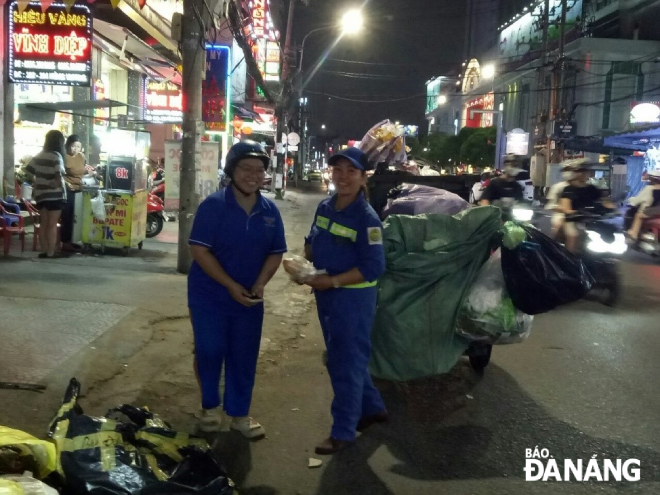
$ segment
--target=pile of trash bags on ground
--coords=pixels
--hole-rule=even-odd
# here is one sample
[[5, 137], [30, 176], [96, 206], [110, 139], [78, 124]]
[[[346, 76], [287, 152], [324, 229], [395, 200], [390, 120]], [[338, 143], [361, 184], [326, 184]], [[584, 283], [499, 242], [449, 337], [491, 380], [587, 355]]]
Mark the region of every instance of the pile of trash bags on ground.
[[56, 495], [60, 488], [66, 495], [163, 495], [170, 494], [233, 495], [234, 485], [227, 475], [220, 462], [205, 440], [174, 430], [155, 414], [146, 409], [125, 405], [112, 409], [103, 417], [95, 417], [84, 414], [78, 402], [80, 383], [74, 378], [70, 382], [62, 405], [49, 428], [49, 440], [40, 440], [25, 433], [0, 426], [0, 495]]
[[435, 213], [436, 214], [455, 215], [468, 208], [469, 203], [456, 194], [450, 192], [445, 190], [423, 185], [405, 183], [390, 192], [388, 200], [382, 214], [382, 218], [386, 218], [390, 215], [396, 214], [411, 215]]
[[447, 200], [449, 192], [437, 190], [436, 200], [432, 199], [433, 191], [425, 191], [412, 199], [410, 193], [421, 185], [408, 188], [407, 202], [395, 206], [396, 198], [388, 204], [383, 238], [386, 256], [387, 271], [380, 279], [378, 304], [372, 335], [372, 355], [370, 370], [375, 377], [392, 380], [409, 380], [448, 372], [470, 346], [512, 344], [524, 341], [530, 333], [534, 316], [582, 298], [588, 293], [594, 282], [583, 263], [561, 245], [529, 224], [510, 222], [502, 225], [500, 209], [491, 206], [471, 208], [454, 215], [448, 212], [457, 205]]

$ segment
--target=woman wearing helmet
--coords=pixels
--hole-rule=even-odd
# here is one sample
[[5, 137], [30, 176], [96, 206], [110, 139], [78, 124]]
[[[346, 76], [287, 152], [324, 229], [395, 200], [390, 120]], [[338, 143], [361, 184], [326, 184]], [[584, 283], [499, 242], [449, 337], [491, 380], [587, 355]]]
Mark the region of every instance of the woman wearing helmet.
[[283, 222], [275, 204], [259, 193], [270, 159], [264, 148], [254, 141], [244, 141], [234, 145], [227, 154], [225, 172], [231, 180], [231, 185], [207, 197], [198, 207], [189, 241], [194, 261], [188, 276], [188, 300], [195, 341], [196, 364], [202, 396], [202, 406], [199, 429], [205, 432], [220, 431], [222, 418], [219, 391], [220, 377], [223, 361], [225, 366], [224, 409], [232, 419], [231, 428], [240, 432], [247, 438], [256, 438], [265, 436], [264, 428], [248, 416], [254, 383], [264, 313], [263, 298], [264, 288], [277, 270], [286, 251]]
[[637, 240], [644, 220], [649, 217], [646, 213], [649, 208], [655, 208], [660, 207], [660, 170], [654, 170], [647, 173], [649, 184], [643, 189], [639, 195], [629, 199], [630, 205], [636, 209], [631, 227], [627, 232], [628, 237], [635, 241]]

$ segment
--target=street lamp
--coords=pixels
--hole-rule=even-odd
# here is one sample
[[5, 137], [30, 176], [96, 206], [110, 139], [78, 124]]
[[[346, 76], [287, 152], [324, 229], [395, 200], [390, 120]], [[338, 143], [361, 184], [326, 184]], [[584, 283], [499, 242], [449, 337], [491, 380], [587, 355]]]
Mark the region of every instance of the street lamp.
[[446, 103], [447, 101], [447, 96], [445, 95], [439, 95], [437, 101], [438, 105], [442, 105]]
[[353, 9], [346, 12], [342, 17], [341, 22], [342, 34], [356, 34], [362, 29], [363, 25], [363, 17], [361, 11], [357, 9]]
[[322, 124], [321, 129], [326, 129], [326, 125], [324, 124]]
[[485, 66], [484, 66], [482, 70], [482, 76], [487, 79], [493, 79], [495, 75], [495, 67], [493, 64], [489, 64]]

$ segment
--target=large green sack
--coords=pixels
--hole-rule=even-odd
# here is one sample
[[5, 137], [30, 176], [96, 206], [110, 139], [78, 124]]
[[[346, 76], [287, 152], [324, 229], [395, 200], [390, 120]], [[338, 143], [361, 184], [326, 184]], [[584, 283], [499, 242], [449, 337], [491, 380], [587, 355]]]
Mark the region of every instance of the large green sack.
[[484, 262], [488, 259], [492, 245], [501, 227], [500, 209], [493, 207], [480, 207], [467, 210], [453, 217], [445, 215], [390, 216], [384, 226], [384, 241], [387, 269], [379, 282], [378, 305], [372, 335], [372, 356], [369, 370], [376, 377], [391, 380], [407, 380], [446, 373], [454, 366], [467, 347], [467, 342], [455, 334], [457, 317], [463, 300]]

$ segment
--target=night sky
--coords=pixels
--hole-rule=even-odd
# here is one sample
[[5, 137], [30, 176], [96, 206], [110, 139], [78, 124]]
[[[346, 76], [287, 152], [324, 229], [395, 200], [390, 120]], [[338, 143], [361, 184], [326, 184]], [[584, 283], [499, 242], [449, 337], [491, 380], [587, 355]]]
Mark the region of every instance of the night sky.
[[[365, 5], [365, 29], [353, 38], [345, 37], [334, 49], [306, 88], [305, 96], [309, 99], [309, 126], [311, 135], [324, 135], [329, 138], [342, 136], [351, 139], [360, 139], [372, 125], [385, 118], [405, 124], [424, 125], [425, 83], [430, 78], [459, 69], [463, 60], [466, 14], [464, 0], [372, 0]], [[298, 45], [306, 33], [315, 28], [335, 22], [345, 10], [359, 6], [359, 1], [343, 1], [311, 0], [307, 7], [298, 2], [296, 7], [293, 34], [294, 40]], [[305, 45], [304, 64], [305, 78], [309, 75], [324, 50], [332, 44], [338, 35], [329, 30], [310, 35]], [[397, 102], [370, 103], [346, 101], [328, 95], [333, 95], [356, 100], [386, 100], [421, 95], [415, 98]], [[320, 124], [326, 124], [326, 131], [320, 129]]]

